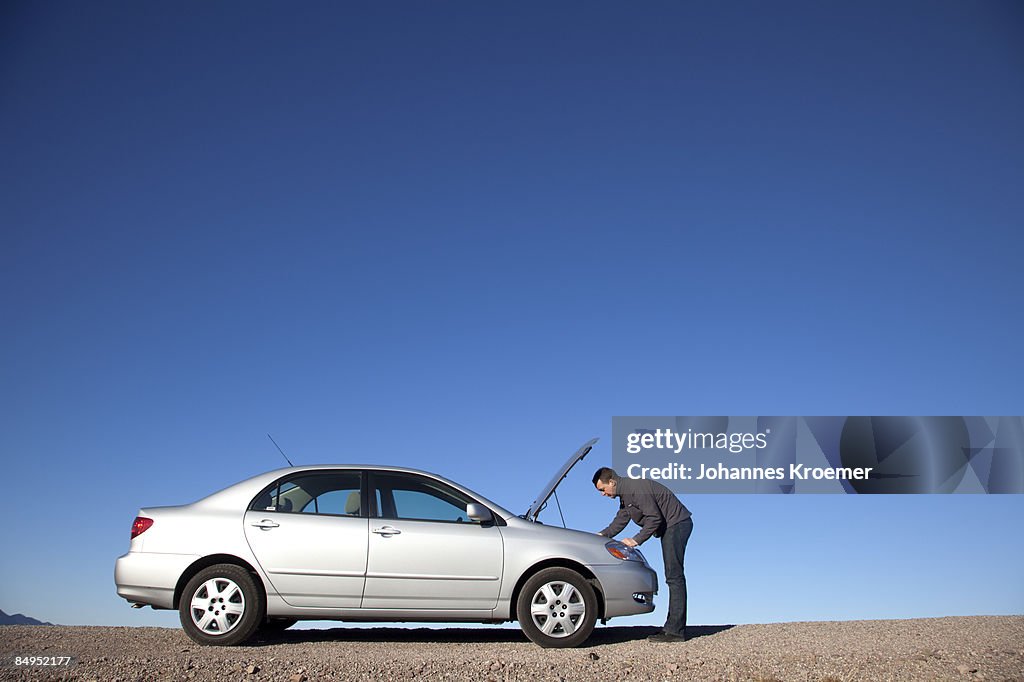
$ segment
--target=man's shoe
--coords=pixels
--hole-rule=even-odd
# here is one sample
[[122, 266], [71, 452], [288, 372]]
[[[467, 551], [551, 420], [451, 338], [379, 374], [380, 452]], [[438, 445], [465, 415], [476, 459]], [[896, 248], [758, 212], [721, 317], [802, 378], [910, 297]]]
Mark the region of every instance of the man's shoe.
[[663, 632], [648, 636], [648, 641], [660, 643], [682, 642], [686, 642], [686, 637]]

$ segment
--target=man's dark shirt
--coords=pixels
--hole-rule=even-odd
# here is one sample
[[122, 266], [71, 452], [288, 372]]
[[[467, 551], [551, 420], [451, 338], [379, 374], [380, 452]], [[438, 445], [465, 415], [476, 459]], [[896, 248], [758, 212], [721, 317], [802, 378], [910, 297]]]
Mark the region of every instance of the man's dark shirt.
[[620, 509], [608, 527], [598, 533], [607, 537], [613, 537], [623, 530], [630, 520], [641, 526], [641, 530], [633, 539], [640, 545], [652, 536], [660, 538], [670, 526], [690, 518], [691, 513], [666, 486], [654, 480], [620, 478], [617, 484], [616, 495], [620, 501]]

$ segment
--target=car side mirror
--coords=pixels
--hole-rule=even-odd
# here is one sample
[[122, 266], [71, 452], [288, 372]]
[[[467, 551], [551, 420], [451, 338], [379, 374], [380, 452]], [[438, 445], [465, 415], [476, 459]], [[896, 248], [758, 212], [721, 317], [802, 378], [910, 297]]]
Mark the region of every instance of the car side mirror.
[[467, 504], [466, 512], [468, 517], [474, 521], [482, 523], [493, 520], [493, 515], [488, 508], [480, 504], [474, 503]]

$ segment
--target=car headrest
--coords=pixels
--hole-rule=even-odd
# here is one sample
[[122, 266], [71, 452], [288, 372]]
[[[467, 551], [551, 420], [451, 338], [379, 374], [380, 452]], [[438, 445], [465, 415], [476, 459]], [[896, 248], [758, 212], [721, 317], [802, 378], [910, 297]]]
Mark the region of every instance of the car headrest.
[[357, 491], [349, 492], [345, 505], [345, 514], [359, 514], [361, 505], [360, 493]]

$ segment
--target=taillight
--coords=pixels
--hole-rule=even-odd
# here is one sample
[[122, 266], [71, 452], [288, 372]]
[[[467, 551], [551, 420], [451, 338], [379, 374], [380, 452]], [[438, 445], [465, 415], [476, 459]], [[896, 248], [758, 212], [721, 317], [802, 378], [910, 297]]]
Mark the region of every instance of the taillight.
[[144, 517], [136, 517], [133, 523], [131, 533], [131, 538], [133, 539], [141, 534], [151, 527], [154, 523], [153, 519]]

